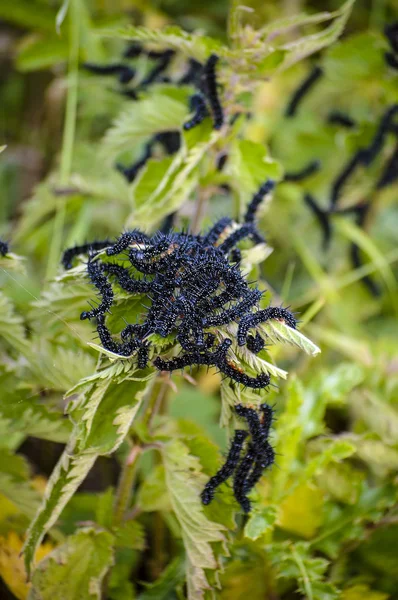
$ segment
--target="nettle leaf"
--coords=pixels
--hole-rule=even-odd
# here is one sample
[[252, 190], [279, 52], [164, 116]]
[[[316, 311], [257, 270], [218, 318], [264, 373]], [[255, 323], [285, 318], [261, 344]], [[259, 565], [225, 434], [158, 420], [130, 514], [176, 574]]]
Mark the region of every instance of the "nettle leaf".
[[145, 547], [145, 532], [144, 528], [141, 524], [136, 521], [129, 521], [124, 523], [116, 529], [115, 535], [116, 535], [115, 543], [117, 547], [123, 547], [138, 550], [143, 550]]
[[294, 469], [296, 457], [298, 456], [300, 444], [302, 439], [303, 427], [299, 417], [301, 407], [304, 401], [304, 391], [300, 382], [293, 376], [289, 381], [287, 389], [287, 402], [283, 412], [275, 423], [275, 433], [276, 443], [275, 448], [278, 459], [277, 458], [278, 469], [273, 469], [271, 475], [272, 481], [270, 486], [271, 492], [271, 500], [275, 503], [283, 497], [289, 477], [290, 472]]
[[369, 430], [378, 434], [385, 444], [392, 445], [396, 444], [398, 437], [398, 412], [394, 407], [388, 404], [369, 390], [358, 390], [350, 396], [350, 407], [353, 414], [356, 419], [364, 422]]
[[132, 146], [144, 141], [159, 132], [180, 129], [188, 113], [188, 94], [186, 90], [164, 85], [156, 85], [150, 95], [129, 105], [118, 117], [113, 124], [107, 131], [103, 141], [103, 154], [112, 158], [125, 151], [130, 151]]
[[[365, 377], [365, 371], [363, 367], [356, 363], [350, 362], [342, 362], [332, 369], [322, 372], [320, 379], [315, 386], [319, 393], [319, 397], [325, 397], [328, 404], [338, 405], [342, 405], [347, 402], [347, 398], [351, 391], [363, 381]], [[350, 396], [350, 405], [353, 401]]]
[[265, 534], [273, 530], [278, 519], [279, 509], [276, 505], [271, 505], [259, 511], [255, 511], [251, 513], [245, 526], [244, 533], [246, 537], [252, 540], [256, 540]]
[[36, 35], [31, 35], [24, 38], [18, 49], [16, 60], [16, 66], [19, 71], [26, 72], [42, 69], [46, 69], [61, 62], [66, 62], [68, 58], [68, 40], [65, 38], [52, 36], [50, 37], [44, 37]]
[[102, 596], [101, 588], [103, 580], [113, 563], [113, 535], [106, 531], [89, 528], [84, 528], [74, 535], [70, 536], [65, 543], [58, 547], [39, 563], [32, 578], [32, 587], [28, 596], [29, 600], [99, 600]]
[[328, 46], [338, 39], [344, 29], [351, 12], [355, 0], [347, 0], [340, 9], [329, 15], [334, 20], [330, 25], [320, 32], [311, 34], [290, 42], [284, 44], [279, 47], [287, 52], [284, 60], [282, 64], [276, 71], [280, 72], [291, 66], [302, 59], [311, 55]]
[[28, 342], [25, 336], [25, 330], [22, 317], [21, 317], [15, 313], [12, 302], [0, 291], [0, 339], [2, 338], [15, 349], [19, 351], [23, 354], [29, 354], [30, 351]]
[[143, 397], [155, 374], [154, 370], [140, 378], [128, 364], [129, 370], [124, 371], [126, 365], [118, 366], [121, 372], [110, 379], [114, 365], [106, 370], [106, 376], [102, 373], [86, 378], [66, 394], [66, 398], [80, 389], [80, 395], [74, 398], [69, 408], [69, 412], [75, 425], [70, 441], [49, 479], [44, 499], [30, 526], [24, 548], [26, 571], [30, 573], [35, 551], [46, 532], [55, 522], [64, 507], [73, 495], [90, 470], [98, 456], [112, 453], [121, 445], [132, 423]]
[[381, 477], [386, 477], [391, 473], [397, 472], [398, 466], [398, 450], [386, 445], [382, 441], [374, 439], [358, 439], [356, 442], [356, 448], [358, 457], [364, 461]]
[[278, 522], [278, 526], [284, 530], [304, 538], [308, 539], [312, 538], [323, 521], [324, 507], [325, 500], [323, 491], [312, 484], [305, 483], [295, 487], [293, 493], [284, 498], [280, 505]]
[[64, 392], [81, 379], [91, 373], [95, 368], [95, 360], [89, 353], [82, 351], [79, 347], [78, 351], [58, 346], [47, 344], [44, 340], [40, 340], [36, 343], [33, 342], [33, 355], [29, 367], [32, 373], [32, 380], [37, 382], [43, 387], [45, 386], [51, 389]]
[[3, 496], [14, 506], [17, 511], [22, 513], [30, 518], [35, 514], [40, 502], [40, 497], [29, 481], [29, 472], [27, 463], [22, 456], [12, 454], [12, 453], [4, 448], [0, 448], [0, 497]]
[[[99, 455], [110, 454], [118, 448], [124, 439], [134, 419], [144, 395], [147, 391], [157, 373], [154, 369], [149, 370], [140, 377], [131, 365], [127, 365], [130, 369], [110, 379], [103, 379], [96, 384], [83, 391], [83, 398], [74, 398], [73, 403], [68, 411], [75, 424], [75, 432], [78, 438], [78, 445], [81, 451], [94, 451]], [[65, 396], [69, 397], [70, 392]]]
[[303, 350], [308, 354], [315, 356], [321, 352], [320, 348], [296, 329], [293, 329], [284, 323], [275, 319], [271, 319], [265, 323], [258, 326], [258, 327], [272, 342], [277, 343], [279, 340], [297, 346]]
[[[231, 178], [242, 200], [247, 202], [252, 194], [268, 179], [279, 180], [283, 175], [283, 169], [280, 163], [270, 157], [265, 146], [263, 144], [249, 140], [235, 140], [231, 145], [228, 163], [225, 171]], [[242, 206], [242, 213], [244, 210], [244, 206]]]
[[[310, 481], [315, 477], [319, 476], [328, 465], [333, 462], [339, 462], [353, 455], [356, 451], [356, 445], [348, 440], [340, 439], [336, 438], [336, 439], [325, 440], [327, 445], [317, 456], [307, 462], [305, 467], [301, 471], [299, 476], [295, 478], [294, 482], [288, 493], [296, 487]], [[316, 441], [313, 445], [317, 445]]]
[[[24, 274], [26, 273], [26, 258], [18, 255], [12, 252], [8, 252], [5, 256], [0, 256], [0, 267], [7, 275], [7, 271], [12, 271]], [[2, 147], [5, 148], [5, 146]]]
[[264, 401], [264, 397], [260, 395], [253, 390], [248, 388], [244, 390], [241, 386], [234, 383], [227, 379], [222, 380], [220, 389], [221, 393], [221, 410], [220, 425], [223, 427], [228, 427], [234, 414], [233, 410], [234, 404], [247, 403], [257, 405]]
[[71, 430], [71, 424], [60, 412], [52, 411], [44, 404], [39, 403], [36, 395], [28, 396], [16, 393], [14, 394], [0, 395], [0, 417], [2, 425], [7, 433], [7, 438], [14, 433], [33, 436], [37, 438], [64, 443], [68, 440]]
[[139, 595], [138, 600], [167, 600], [170, 596], [170, 594], [174, 594], [178, 584], [183, 583], [185, 572], [185, 561], [183, 557], [177, 556], [164, 570], [159, 578], [152, 584], [146, 586], [145, 590]]
[[398, 498], [397, 486], [393, 483], [387, 483], [371, 488], [365, 483], [362, 487], [360, 495], [355, 503], [351, 506], [342, 507], [335, 504], [326, 511], [323, 526], [317, 538], [312, 542], [315, 549], [320, 551], [330, 557], [335, 558], [339, 556], [341, 550], [349, 541], [353, 540], [357, 543], [368, 537], [367, 523], [375, 525], [385, 516], [387, 510], [396, 505]]
[[356, 469], [347, 462], [340, 463], [332, 463], [327, 466], [317, 478], [317, 482], [320, 487], [328, 493], [328, 495], [340, 502], [352, 505], [356, 504], [361, 493], [366, 475], [363, 471]]
[[[238, 5], [234, 7], [230, 20], [231, 24], [231, 32], [236, 50], [231, 50], [229, 54], [232, 70], [240, 73], [244, 72], [248, 74], [251, 79], [269, 77], [281, 72], [297, 62], [331, 44], [341, 35], [350, 14], [354, 0], [347, 0], [339, 10], [332, 12], [324, 12], [311, 15], [301, 14], [276, 20], [257, 31], [249, 24], [241, 25], [242, 6]], [[302, 33], [302, 28], [307, 25], [311, 25], [311, 33], [290, 41], [292, 36], [296, 37], [295, 32]], [[314, 33], [313, 26], [328, 21], [332, 21], [327, 27]]]
[[195, 58], [200, 62], [204, 62], [207, 57], [213, 52], [220, 54], [226, 53], [226, 48], [216, 39], [193, 33], [189, 33], [176, 26], [168, 26], [160, 30], [156, 30], [143, 27], [125, 26], [127, 27], [104, 30], [100, 33], [106, 37], [114, 37], [120, 39], [157, 43], [180, 51], [188, 56]]
[[163, 510], [170, 510], [171, 506], [168, 492], [166, 484], [165, 470], [163, 465], [156, 465], [146, 477], [139, 489], [137, 497], [136, 504], [141, 510], [149, 512]]
[[299, 591], [309, 600], [316, 600], [321, 597], [324, 600], [336, 600], [340, 597], [340, 593], [332, 584], [325, 580], [325, 574], [329, 563], [325, 559], [312, 557], [310, 553], [310, 548], [309, 544], [302, 542], [293, 543], [289, 542], [283, 542], [269, 547], [269, 554], [270, 558], [279, 578], [288, 579], [296, 579]]
[[[78, 338], [80, 334], [78, 327], [79, 315], [81, 311], [87, 308], [87, 299], [91, 297], [92, 288], [87, 281], [72, 285], [66, 285], [61, 282], [52, 282], [42, 293], [40, 298], [32, 303], [32, 308], [29, 315], [34, 327], [39, 327], [45, 320], [47, 332], [49, 326], [57, 325], [65, 329], [65, 322], [70, 332]], [[69, 323], [69, 319], [75, 321], [75, 323]]]
[[149, 185], [154, 186], [153, 192], [148, 196], [146, 190], [148, 186], [148, 171], [155, 162], [151, 160], [137, 180], [133, 187], [133, 200], [136, 207], [127, 220], [127, 225], [131, 227], [143, 226], [158, 221], [178, 208], [187, 200], [198, 182], [199, 176], [198, 166], [204, 157], [220, 138], [220, 132], [211, 130], [208, 126], [204, 125], [200, 130], [201, 136], [193, 147], [190, 143], [188, 134], [186, 135], [180, 152], [176, 154], [171, 163], [168, 158], [161, 161], [165, 166], [165, 172], [163, 176], [156, 179], [156, 187], [152, 181]]
[[51, 7], [40, 2], [29, 0], [19, 0], [17, 3], [12, 0], [2, 0], [0, 7], [0, 17], [5, 20], [28, 29], [36, 29], [53, 32], [56, 14], [55, 10]]
[[362, 600], [364, 597], [367, 600], [387, 600], [391, 596], [387, 593], [381, 592], [382, 591], [372, 590], [367, 584], [355, 584], [357, 585], [350, 586], [346, 588], [342, 591], [341, 600]]
[[200, 499], [200, 495], [207, 478], [201, 471], [201, 467], [198, 459], [189, 454], [187, 447], [180, 440], [175, 440], [163, 445], [161, 452], [166, 476], [166, 483], [175, 516], [180, 526], [187, 557], [187, 576], [188, 596], [190, 600], [204, 598], [205, 589], [210, 589], [209, 583], [206, 577], [205, 569], [216, 570], [219, 566], [211, 543], [225, 543], [226, 539], [224, 533], [225, 527], [206, 518]]
[[74, 454], [74, 443], [72, 439], [59, 460], [48, 481], [43, 501], [30, 525], [23, 550], [24, 554], [26, 571], [30, 575], [33, 561], [36, 550], [44, 536], [57, 519], [64, 507], [73, 495], [92, 467], [97, 457], [96, 453]]

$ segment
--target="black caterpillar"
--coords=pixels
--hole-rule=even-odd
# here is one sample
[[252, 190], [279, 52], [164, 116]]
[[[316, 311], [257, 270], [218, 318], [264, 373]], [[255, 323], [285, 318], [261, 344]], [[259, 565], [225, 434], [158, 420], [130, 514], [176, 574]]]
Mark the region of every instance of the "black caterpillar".
[[0, 256], [5, 256], [9, 251], [9, 247], [8, 243], [1, 240], [0, 241]]
[[[246, 345], [254, 352], [260, 351], [264, 345], [261, 336], [249, 334], [260, 324], [272, 319], [282, 320], [292, 328], [296, 328], [296, 319], [287, 309], [272, 306], [259, 311], [258, 305], [263, 293], [250, 287], [242, 275], [238, 264], [233, 264], [229, 257], [241, 240], [248, 238], [257, 243], [265, 241], [255, 226], [255, 214], [262, 199], [274, 186], [273, 181], [267, 181], [254, 196], [246, 211], [244, 222], [238, 226], [229, 218], [220, 219], [205, 236], [186, 233], [157, 233], [151, 237], [137, 230], [125, 232], [114, 244], [107, 239], [65, 250], [62, 261], [65, 268], [71, 268], [74, 256], [88, 254], [87, 275], [98, 292], [100, 300], [98, 305], [81, 314], [81, 319], [96, 319], [99, 338], [104, 348], [122, 356], [129, 356], [137, 351], [140, 368], [146, 365], [150, 351], [149, 336], [154, 333], [164, 337], [173, 334], [183, 350], [182, 356], [171, 358], [156, 357], [152, 363], [161, 371], [172, 371], [194, 365], [215, 366], [226, 376], [243, 385], [255, 389], [266, 388], [270, 382], [269, 373], [260, 373], [254, 376], [245, 373], [227, 355], [233, 340], [226, 338], [218, 341], [212, 330], [238, 321], [238, 345]], [[144, 294], [152, 301], [140, 323], [127, 323], [121, 334], [121, 342], [114, 339], [106, 324], [106, 315], [111, 309], [117, 295], [114, 284], [119, 285], [124, 291], [134, 295]], [[108, 257], [124, 255], [128, 251], [128, 267], [110, 261]], [[106, 247], [106, 256], [98, 256], [98, 252]]]
[[[328, 208], [322, 209], [310, 193], [304, 194], [304, 201], [313, 213], [319, 223], [322, 233], [322, 241], [325, 251], [329, 246], [333, 234], [331, 218], [334, 214], [353, 214], [359, 227], [363, 227], [371, 202], [362, 203], [347, 209], [339, 209], [338, 204], [344, 188], [359, 167], [366, 168], [372, 164], [381, 152], [385, 144], [388, 134], [397, 137], [398, 129], [396, 120], [398, 113], [398, 104], [394, 104], [386, 109], [371, 140], [368, 145], [360, 148], [351, 156], [331, 185]], [[375, 190], [380, 190], [394, 183], [398, 177], [398, 144], [395, 148], [375, 185]], [[350, 246], [350, 260], [354, 268], [362, 267], [361, 251], [357, 244], [353, 243]], [[370, 276], [364, 276], [361, 281], [365, 285], [372, 295], [377, 296], [382, 292], [379, 287]], [[351, 128], [351, 123], [344, 123], [345, 116], [337, 112], [338, 118], [333, 120]], [[356, 123], [352, 121], [352, 127]]]
[[387, 65], [393, 69], [398, 71], [398, 21], [388, 25], [386, 25], [384, 29], [384, 34], [388, 41], [392, 51], [385, 52], [384, 57]]
[[[266, 404], [260, 405], [259, 410], [239, 404], [235, 406], [236, 414], [247, 422], [248, 430], [236, 429], [225, 463], [207, 483], [201, 494], [202, 503], [208, 505], [213, 499], [217, 488], [224, 482], [233, 476], [233, 486], [234, 496], [245, 513], [250, 513], [251, 505], [248, 495], [261, 477], [264, 471], [274, 463], [275, 453], [269, 441], [269, 434], [273, 419], [273, 408]], [[246, 451], [243, 456], [244, 444], [250, 435], [250, 440], [247, 444]]]
[[316, 83], [323, 76], [323, 71], [321, 67], [315, 66], [309, 74], [303, 81], [296, 90], [293, 94], [285, 111], [285, 117], [293, 117], [297, 112], [299, 105]]

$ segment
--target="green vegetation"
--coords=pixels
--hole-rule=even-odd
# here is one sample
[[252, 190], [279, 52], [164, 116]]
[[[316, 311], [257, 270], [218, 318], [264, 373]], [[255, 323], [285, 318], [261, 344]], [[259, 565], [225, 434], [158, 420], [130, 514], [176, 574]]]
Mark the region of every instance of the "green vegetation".
[[[0, 239], [9, 241], [10, 251], [0, 259], [0, 598], [7, 600], [147, 600], [151, 599], [292, 600], [395, 600], [398, 587], [398, 405], [397, 182], [376, 186], [397, 146], [397, 124], [370, 165], [361, 163], [339, 196], [340, 214], [331, 214], [332, 238], [325, 251], [318, 219], [303, 198], [308, 192], [325, 212], [333, 182], [358, 149], [368, 147], [387, 108], [398, 101], [398, 72], [384, 60], [390, 49], [382, 28], [394, 20], [393, 2], [376, 0], [369, 11], [362, 2], [249, 2], [157, 2], [86, 0], [3, 0], [0, 4], [2, 60], [0, 130]], [[140, 228], [152, 234], [176, 210], [176, 229], [206, 230], [223, 215], [240, 221], [251, 197], [268, 177], [278, 181], [274, 194], [260, 209], [260, 230], [266, 233], [267, 244], [242, 243], [242, 270], [267, 293], [263, 302], [290, 307], [301, 319], [298, 332], [275, 320], [261, 327], [268, 346], [258, 355], [239, 355], [242, 367], [252, 374], [267, 369], [275, 386], [255, 392], [203, 368], [166, 377], [151, 365], [138, 370], [136, 358], [117, 358], [93, 340], [93, 325], [79, 317], [95, 294], [86, 276], [84, 256], [67, 272], [60, 265], [62, 250], [77, 243], [116, 237], [125, 229]], [[232, 407], [237, 402], [258, 404], [259, 400], [275, 406], [276, 420], [270, 437], [278, 458], [250, 494], [252, 512], [243, 516], [229, 484], [223, 484], [210, 506], [202, 506], [199, 492], [221, 465], [237, 423]], [[117, 78], [87, 72], [82, 63], [110, 64], [119, 61], [128, 43], [135, 40], [151, 49], [175, 49], [169, 80], [143, 88], [135, 102], [121, 93]], [[214, 131], [210, 118], [185, 132], [193, 86], [173, 83], [191, 57], [203, 63], [214, 52], [221, 58], [217, 70], [227, 126]], [[136, 162], [154, 134], [178, 129], [182, 137], [181, 148], [169, 156], [157, 148], [130, 184], [115, 165]], [[120, 294], [109, 318], [117, 332], [140, 315], [144, 298]], [[316, 64], [324, 73], [289, 119], [286, 111], [291, 95]], [[316, 159], [322, 166], [301, 181], [284, 181], [285, 174], [299, 171]], [[355, 127], [342, 127], [327, 120], [336, 109], [355, 119]], [[141, 80], [150, 71], [150, 62], [143, 55], [131, 61]], [[152, 336], [154, 354], [177, 343], [173, 337]], [[365, 224], [354, 218], [350, 208], [369, 202]], [[222, 171], [215, 167], [223, 154], [229, 155]], [[354, 246], [361, 262], [350, 261]], [[380, 293], [370, 289], [368, 276]]]

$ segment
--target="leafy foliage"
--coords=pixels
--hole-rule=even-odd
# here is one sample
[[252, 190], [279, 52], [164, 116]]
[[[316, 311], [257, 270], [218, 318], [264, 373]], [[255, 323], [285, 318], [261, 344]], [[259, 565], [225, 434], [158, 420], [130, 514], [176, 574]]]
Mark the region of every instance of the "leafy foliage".
[[[385, 109], [397, 102], [397, 74], [383, 59], [390, 46], [383, 34], [384, 19], [393, 20], [393, 2], [384, 2], [382, 9], [347, 0], [327, 11], [322, 3], [304, 4], [302, 14], [286, 15], [286, 4], [252, 2], [246, 7], [232, 0], [228, 14], [224, 2], [136, 4], [132, 16], [121, 1], [109, 3], [72, 0], [55, 3], [2, 0], [0, 12], [12, 58], [5, 66], [2, 89], [7, 120], [1, 115], [0, 178], [2, 186], [0, 233], [11, 249], [0, 261], [0, 595], [17, 600], [78, 599], [140, 600], [275, 598], [392, 600], [396, 593], [398, 379], [396, 364], [397, 315], [396, 182], [379, 190], [375, 183], [394, 151], [396, 134], [390, 134], [373, 164], [355, 171], [341, 194], [341, 213], [331, 216], [332, 237], [328, 252], [321, 250], [318, 222], [302, 198], [309, 191], [325, 211], [333, 182], [354, 153], [368, 144]], [[274, 319], [256, 327], [266, 346], [256, 354], [233, 343], [229, 360], [252, 375], [268, 371], [274, 385], [259, 394], [203, 369], [167, 378], [151, 366], [138, 370], [136, 356], [122, 357], [103, 349], [79, 316], [93, 295], [82, 256], [68, 272], [55, 269], [62, 248], [96, 239], [115, 238], [124, 228], [140, 228], [152, 235], [173, 212], [176, 230], [205, 231], [223, 215], [240, 221], [253, 194], [268, 177], [277, 183], [275, 193], [260, 206], [260, 228], [266, 231], [266, 244], [240, 243], [241, 271], [264, 292], [261, 308], [280, 303], [298, 313], [299, 330]], [[274, 406], [276, 417], [270, 436], [277, 460], [249, 494], [253, 510], [247, 518], [239, 513], [231, 488], [224, 482], [210, 506], [202, 506], [199, 495], [229, 449], [234, 429], [245, 426], [233, 409], [239, 403], [257, 407], [264, 401]], [[217, 76], [226, 125], [215, 132], [210, 118], [186, 132], [193, 83], [178, 84], [190, 58], [203, 62], [213, 53], [220, 55]], [[122, 58], [127, 43], [138, 42], [153, 52], [172, 48], [175, 52], [163, 81], [139, 87], [157, 60], [144, 52], [134, 59]], [[114, 165], [139, 161], [154, 134], [179, 131], [180, 147], [169, 155], [158, 145], [130, 183]], [[133, 298], [121, 290], [108, 318], [114, 332], [140, 320], [145, 296]], [[84, 61], [108, 64], [123, 61], [136, 70], [130, 88], [107, 76], [94, 76], [81, 68]], [[294, 118], [285, 117], [290, 96], [316, 62], [324, 74], [301, 102]], [[177, 356], [180, 350], [173, 336], [151, 335], [151, 351]], [[364, 227], [356, 222], [350, 210], [365, 198], [372, 204]], [[285, 179], [318, 158], [321, 168], [302, 181]], [[355, 126], [342, 129], [328, 119], [331, 111], [347, 113]], [[215, 330], [218, 341], [237, 338], [237, 323]], [[376, 280], [382, 295], [373, 297], [362, 283], [367, 275]], [[346, 248], [357, 247], [362, 264], [352, 264]], [[121, 93], [137, 91], [137, 100]]]

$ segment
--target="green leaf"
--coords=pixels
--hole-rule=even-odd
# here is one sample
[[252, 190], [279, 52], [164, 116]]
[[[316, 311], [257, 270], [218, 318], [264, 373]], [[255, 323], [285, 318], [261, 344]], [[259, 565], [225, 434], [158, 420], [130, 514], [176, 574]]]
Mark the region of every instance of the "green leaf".
[[370, 466], [379, 476], [384, 478], [398, 469], [398, 450], [389, 446], [378, 440], [366, 439], [358, 439], [356, 442], [357, 455]]
[[347, 0], [340, 9], [330, 14], [334, 21], [321, 32], [311, 34], [290, 42], [284, 44], [280, 47], [287, 52], [286, 57], [283, 63], [278, 69], [278, 73], [306, 57], [332, 44], [342, 34], [353, 7], [355, 0]]
[[263, 324], [259, 325], [259, 329], [274, 343], [281, 341], [297, 346], [303, 350], [308, 354], [315, 356], [321, 352], [320, 348], [296, 329], [293, 329], [286, 324], [280, 321], [273, 319], [271, 319]]
[[174, 594], [175, 590], [179, 584], [183, 582], [185, 571], [185, 560], [181, 557], [177, 556], [164, 570], [161, 575], [153, 584], [147, 585], [145, 590], [139, 595], [138, 600], [167, 600], [170, 598], [170, 594]]
[[[248, 140], [235, 140], [232, 144], [226, 171], [231, 178], [242, 200], [242, 204], [248, 202], [251, 195], [268, 179], [279, 180], [283, 174], [282, 166], [275, 160], [269, 156], [265, 146], [262, 144]], [[246, 208], [242, 205], [242, 214]]]
[[298, 486], [311, 481], [314, 477], [319, 476], [328, 465], [333, 462], [338, 462], [353, 455], [356, 451], [356, 446], [349, 441], [337, 439], [327, 440], [327, 446], [316, 456], [307, 462], [306, 466], [301, 470], [299, 477], [296, 478], [289, 492]]
[[26, 569], [28, 575], [30, 574], [35, 552], [46, 533], [55, 522], [62, 511], [64, 507], [75, 492], [92, 467], [97, 457], [96, 453], [74, 454], [74, 446], [70, 442], [59, 460], [48, 481], [43, 501], [30, 525], [29, 529], [27, 533], [27, 538], [23, 549]]
[[324, 578], [328, 563], [325, 559], [312, 557], [309, 551], [309, 545], [304, 542], [290, 543], [292, 542], [283, 542], [279, 544], [274, 544], [270, 550], [270, 558], [280, 578], [289, 579], [296, 579], [299, 591], [304, 595], [307, 600], [318, 600], [320, 597], [323, 600], [336, 600], [340, 597], [338, 590]]
[[141, 510], [149, 512], [164, 510], [170, 510], [171, 507], [168, 493], [166, 485], [164, 465], [157, 465], [146, 477], [139, 489], [136, 504]]
[[329, 404], [340, 405], [347, 403], [347, 398], [351, 391], [363, 381], [365, 376], [364, 369], [358, 364], [351, 362], [342, 362], [334, 368], [328, 371], [322, 371], [322, 375], [316, 385], [316, 387], [319, 391], [319, 397], [325, 397], [325, 401]]
[[280, 505], [279, 518], [277, 523], [280, 528], [303, 538], [310, 539], [313, 537], [323, 521], [324, 505], [324, 493], [316, 486], [310, 483], [305, 482], [295, 487], [293, 491], [289, 490], [289, 494], [283, 500]]
[[[112, 453], [120, 446], [128, 431], [140, 406], [141, 401], [157, 373], [153, 368], [147, 377], [134, 377], [134, 370], [130, 364], [130, 369], [111, 380], [104, 379], [83, 394], [82, 398], [74, 398], [74, 403], [69, 412], [76, 425], [76, 432], [78, 439], [78, 446], [82, 452], [90, 451], [102, 455]], [[78, 410], [73, 407], [79, 402]]]
[[333, 463], [326, 466], [317, 478], [317, 484], [333, 498], [340, 502], [352, 505], [356, 505], [362, 490], [364, 481], [366, 476], [365, 473], [354, 468], [347, 462], [341, 463]]
[[385, 444], [393, 446], [397, 443], [398, 435], [398, 411], [369, 390], [358, 390], [350, 396], [350, 407], [355, 419], [360, 421], [365, 424], [368, 430], [378, 434]]
[[302, 385], [296, 378], [292, 377], [289, 381], [287, 392], [287, 403], [284, 411], [276, 423], [275, 430], [276, 442], [276, 452], [279, 453], [278, 460], [278, 469], [274, 469], [272, 473], [271, 496], [271, 501], [275, 503], [280, 500], [284, 493], [290, 473], [294, 467], [294, 462], [298, 454], [303, 430], [303, 426], [300, 422], [299, 416], [301, 407], [304, 401], [304, 391]]
[[165, 85], [157, 85], [149, 96], [131, 104], [120, 114], [111, 127], [107, 131], [103, 143], [103, 155], [114, 157], [125, 151], [130, 151], [133, 145], [137, 145], [159, 132], [179, 129], [187, 115], [187, 101], [188, 95], [186, 91]]
[[256, 540], [263, 535], [273, 530], [277, 520], [279, 512], [278, 507], [273, 505], [267, 507], [260, 512], [256, 511], [251, 514], [245, 526], [244, 533], [246, 537], [252, 540]]
[[4, 496], [17, 510], [30, 518], [35, 514], [40, 502], [40, 497], [37, 491], [31, 485], [28, 479], [29, 473], [27, 464], [23, 457], [12, 453], [4, 448], [0, 448], [0, 497]]
[[370, 489], [366, 482], [363, 486], [359, 497], [354, 505], [342, 508], [335, 505], [329, 506], [325, 514], [325, 520], [318, 537], [312, 541], [313, 547], [330, 557], [336, 558], [340, 554], [341, 548], [346, 546], [350, 541], [358, 542], [368, 537], [367, 523], [377, 524], [385, 515], [386, 511], [397, 503], [398, 497], [397, 488], [395, 484], [386, 483]]
[[46, 69], [61, 62], [67, 61], [68, 57], [68, 43], [67, 39], [58, 37], [45, 37], [33, 35], [24, 39], [18, 50], [16, 61], [17, 69], [23, 72], [28, 72], [42, 69]]
[[370, 237], [359, 227], [353, 223], [347, 220], [339, 219], [336, 223], [337, 229], [351, 241], [355, 243], [368, 255], [372, 262], [377, 268], [392, 296], [394, 298], [397, 287], [397, 282], [390, 266], [383, 253], [377, 247]]
[[364, 584], [357, 584], [346, 588], [342, 591], [341, 600], [362, 600], [366, 597], [366, 600], [388, 600], [391, 596], [387, 593], [370, 589], [368, 585]]
[[64, 507], [73, 495], [82, 481], [90, 470], [98, 456], [114, 452], [122, 443], [132, 423], [144, 394], [156, 373], [153, 369], [151, 374], [141, 378], [134, 376], [134, 371], [123, 363], [119, 362], [104, 370], [107, 376], [119, 369], [112, 381], [104, 376], [101, 372], [85, 379], [66, 394], [76, 393], [75, 390], [80, 389], [80, 394], [75, 396], [68, 409], [75, 426], [70, 441], [49, 479], [43, 502], [30, 526], [24, 548], [26, 571], [30, 572], [36, 548], [47, 531], [55, 522]]
[[194, 58], [203, 63], [213, 51], [220, 55], [223, 53], [224, 47], [216, 39], [193, 33], [189, 33], [174, 25], [168, 26], [160, 30], [156, 30], [145, 27], [135, 27], [130, 25], [125, 27], [105, 30], [99, 33], [106, 37], [114, 37], [119, 39], [134, 40], [145, 42], [157, 43], [180, 51], [186, 55]]
[[0, 291], [0, 336], [10, 345], [15, 349], [19, 351], [23, 354], [29, 354], [30, 348], [25, 336], [25, 330], [22, 317], [21, 317], [15, 313], [14, 308], [10, 300]]
[[222, 134], [218, 131], [213, 131], [208, 127], [204, 126], [200, 128], [201, 138], [193, 147], [190, 146], [188, 134], [185, 138], [186, 142], [181, 149], [173, 158], [171, 163], [168, 158], [160, 161], [167, 167], [162, 178], [158, 178], [149, 185], [154, 188], [149, 197], [146, 192], [149, 177], [145, 176], [155, 161], [148, 161], [148, 165], [137, 179], [132, 188], [135, 207], [127, 221], [127, 225], [132, 227], [145, 226], [158, 221], [168, 214], [178, 209], [189, 197], [198, 182], [199, 176], [199, 165], [204, 157], [217, 142]]
[[54, 31], [56, 12], [51, 8], [42, 2], [37, 2], [34, 0], [18, 0], [18, 3], [11, 0], [2, 0], [0, 7], [0, 16], [1, 18], [14, 24], [29, 29], [49, 31]]
[[0, 395], [0, 420], [2, 428], [7, 432], [7, 436], [18, 433], [27, 436], [31, 436], [56, 442], [66, 442], [70, 434], [71, 430], [70, 424], [63, 416], [60, 412], [50, 410], [45, 404], [39, 403], [36, 395], [26, 396], [13, 390], [9, 395]]
[[103, 580], [113, 562], [113, 536], [106, 531], [86, 528], [69, 537], [65, 543], [57, 548], [38, 564], [32, 579], [32, 587], [28, 596], [29, 600], [99, 600], [102, 596], [101, 588]]
[[136, 521], [129, 521], [124, 523], [116, 529], [116, 534], [115, 545], [118, 547], [123, 547], [138, 550], [143, 550], [145, 547], [145, 531], [142, 525]]
[[56, 18], [56, 31], [59, 36], [60, 33], [60, 29], [63, 22], [67, 14], [69, 7], [70, 0], [63, 0], [63, 2], [57, 13]]
[[211, 544], [225, 542], [224, 527], [217, 523], [208, 520], [205, 516], [200, 499], [200, 494], [207, 479], [202, 472], [198, 459], [189, 454], [185, 445], [181, 441], [175, 440], [163, 445], [161, 453], [166, 475], [166, 483], [175, 516], [180, 526], [185, 549], [187, 556], [187, 576], [188, 598], [193, 600], [202, 596], [205, 589], [209, 589], [209, 584], [204, 570], [217, 570], [217, 561]]

